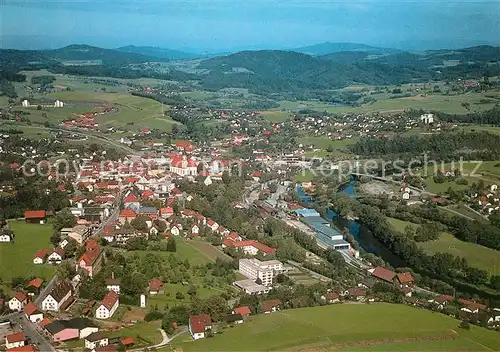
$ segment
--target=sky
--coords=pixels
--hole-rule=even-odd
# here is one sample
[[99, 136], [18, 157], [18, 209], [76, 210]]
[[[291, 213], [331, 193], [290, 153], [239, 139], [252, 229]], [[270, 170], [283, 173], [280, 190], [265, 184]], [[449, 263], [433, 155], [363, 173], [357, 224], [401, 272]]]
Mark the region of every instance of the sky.
[[0, 0], [0, 44], [1, 48], [32, 49], [56, 48], [71, 44], [85, 44], [111, 48], [128, 45], [161, 47], [203, 53], [261, 49], [290, 49], [322, 42], [348, 42], [410, 50], [457, 48], [485, 44], [500, 44], [500, 0], [490, 1], [468, 1], [428, 0], [412, 1], [346, 0], [342, 1], [284, 0], [141, 0]]

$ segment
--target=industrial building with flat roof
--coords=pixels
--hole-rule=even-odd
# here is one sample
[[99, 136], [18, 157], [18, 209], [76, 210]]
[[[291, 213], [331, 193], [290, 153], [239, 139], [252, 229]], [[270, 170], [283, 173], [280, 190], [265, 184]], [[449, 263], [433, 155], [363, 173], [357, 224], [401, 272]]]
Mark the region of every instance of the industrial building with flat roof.
[[350, 250], [350, 244], [343, 239], [343, 235], [336, 227], [332, 227], [330, 221], [323, 218], [320, 215], [316, 210], [312, 209], [299, 209], [295, 210], [296, 214], [300, 216], [300, 221], [305, 224], [315, 232], [316, 240], [326, 245], [331, 247], [336, 250]]

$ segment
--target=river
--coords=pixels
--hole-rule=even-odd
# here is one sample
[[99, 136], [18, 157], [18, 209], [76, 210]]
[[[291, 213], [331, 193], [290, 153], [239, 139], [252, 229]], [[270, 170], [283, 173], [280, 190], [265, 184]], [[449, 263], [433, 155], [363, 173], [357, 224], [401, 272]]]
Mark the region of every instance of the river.
[[[403, 260], [394, 254], [377, 239], [373, 235], [368, 229], [354, 220], [350, 220], [340, 216], [335, 212], [329, 208], [325, 217], [325, 218], [331, 221], [340, 228], [346, 227], [359, 245], [363, 251], [377, 255], [394, 267], [401, 267], [406, 265]], [[352, 197], [356, 197], [355, 187], [356, 181], [353, 177], [349, 182], [339, 187], [336, 194], [343, 194]], [[313, 198], [307, 195], [300, 185], [297, 189], [297, 193], [302, 203], [306, 206], [312, 206]]]

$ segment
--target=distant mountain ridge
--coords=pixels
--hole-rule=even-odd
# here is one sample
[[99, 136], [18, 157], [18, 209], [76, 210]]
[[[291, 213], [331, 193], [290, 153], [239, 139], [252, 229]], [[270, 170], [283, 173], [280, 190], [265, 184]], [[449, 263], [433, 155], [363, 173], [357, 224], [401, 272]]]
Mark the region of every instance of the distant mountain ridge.
[[387, 48], [372, 46], [364, 44], [354, 43], [339, 43], [325, 42], [307, 46], [291, 49], [293, 51], [308, 54], [314, 56], [320, 56], [340, 52], [358, 51], [363, 52], [369, 52], [381, 54], [390, 54], [400, 52], [401, 50], [391, 48]]
[[190, 53], [182, 51], [165, 48], [156, 47], [148, 46], [141, 46], [127, 45], [129, 46], [120, 47], [113, 50], [115, 50], [124, 53], [130, 53], [139, 54], [147, 56], [156, 58], [173, 60], [192, 59], [200, 57], [204, 55], [194, 53]]

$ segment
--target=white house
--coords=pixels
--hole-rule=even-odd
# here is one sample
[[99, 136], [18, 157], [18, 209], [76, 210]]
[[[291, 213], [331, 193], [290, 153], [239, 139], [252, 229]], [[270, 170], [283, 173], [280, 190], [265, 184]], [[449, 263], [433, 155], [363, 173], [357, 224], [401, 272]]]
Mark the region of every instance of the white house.
[[120, 293], [120, 289], [121, 281], [118, 279], [110, 278], [112, 279], [108, 279], [105, 281], [107, 290], [116, 292], [118, 294]]
[[0, 242], [7, 243], [12, 241], [12, 235], [8, 232], [4, 231], [0, 231]]
[[64, 104], [62, 101], [56, 100], [54, 104], [54, 107], [57, 108], [61, 108], [65, 105]]
[[178, 225], [173, 225], [170, 230], [170, 233], [175, 236], [179, 236], [180, 234], [180, 226]]
[[26, 294], [22, 292], [18, 292], [8, 303], [9, 309], [13, 311], [22, 311], [27, 303], [27, 296]]
[[191, 228], [191, 233], [194, 234], [199, 234], [199, 226], [197, 224], [193, 224], [193, 226]]
[[66, 281], [62, 281], [57, 284], [47, 296], [43, 299], [42, 304], [42, 310], [47, 311], [59, 311], [59, 310], [63, 303], [67, 301], [71, 297], [72, 293], [72, 285]]
[[213, 220], [212, 219], [208, 219], [206, 224], [208, 228], [209, 227], [212, 231], [216, 231], [219, 227], [219, 224]]
[[25, 344], [25, 337], [24, 332], [20, 332], [16, 333], [10, 334], [5, 337], [5, 346], [7, 350], [24, 346]]
[[110, 343], [107, 337], [105, 337], [103, 333], [99, 332], [95, 332], [93, 333], [92, 333], [86, 337], [85, 338], [85, 348], [94, 351], [96, 348], [106, 346]]
[[43, 314], [33, 302], [29, 302], [25, 307], [24, 310], [26, 318], [32, 322], [32, 323], [36, 323], [41, 321], [42, 319], [43, 321]]
[[410, 193], [403, 193], [402, 198], [404, 200], [409, 200], [410, 198]]
[[103, 299], [101, 305], [97, 308], [96, 312], [95, 317], [99, 319], [107, 319], [111, 317], [115, 312], [119, 306], [119, 298], [118, 294], [114, 291], [109, 291]]
[[44, 249], [39, 249], [35, 254], [33, 261], [34, 264], [43, 264], [45, 261], [47, 257], [47, 251]]
[[191, 335], [194, 340], [200, 339], [205, 337], [205, 331], [212, 329], [212, 321], [211, 317], [205, 314], [193, 316], [189, 317], [189, 331]]
[[62, 248], [57, 248], [52, 251], [52, 253], [48, 256], [47, 260], [49, 263], [56, 264], [60, 264], [63, 259], [64, 255], [64, 250], [60, 249]]
[[29, 101], [25, 99], [25, 100], [22, 101], [22, 107], [29, 107], [30, 105]]

